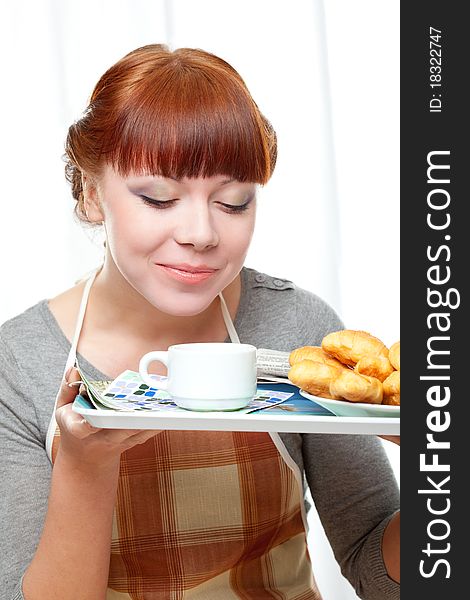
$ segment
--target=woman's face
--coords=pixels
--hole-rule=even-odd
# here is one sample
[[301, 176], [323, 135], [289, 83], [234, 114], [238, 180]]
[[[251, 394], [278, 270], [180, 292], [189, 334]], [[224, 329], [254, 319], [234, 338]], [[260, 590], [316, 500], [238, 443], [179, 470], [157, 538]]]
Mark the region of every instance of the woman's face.
[[108, 165], [94, 190], [88, 216], [104, 221], [109, 256], [128, 283], [158, 309], [170, 315], [186, 316], [198, 314], [208, 307], [220, 291], [232, 282], [242, 268], [253, 235], [256, 207], [256, 184], [231, 181], [225, 176], [176, 180], [162, 177], [134, 175], [123, 177]]

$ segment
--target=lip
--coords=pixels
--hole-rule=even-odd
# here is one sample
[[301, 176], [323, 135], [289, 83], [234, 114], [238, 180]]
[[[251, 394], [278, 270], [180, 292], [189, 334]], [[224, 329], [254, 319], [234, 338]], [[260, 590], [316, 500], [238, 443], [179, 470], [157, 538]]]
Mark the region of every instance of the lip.
[[209, 273], [214, 273], [217, 269], [210, 267], [206, 265], [190, 265], [186, 263], [179, 264], [157, 264], [162, 267], [174, 269], [180, 271], [191, 273], [202, 273], [200, 272]]
[[178, 281], [190, 284], [196, 284], [201, 283], [212, 277], [218, 270], [205, 265], [190, 265], [185, 263], [176, 265], [162, 264], [157, 263], [156, 266], [162, 269], [169, 276]]

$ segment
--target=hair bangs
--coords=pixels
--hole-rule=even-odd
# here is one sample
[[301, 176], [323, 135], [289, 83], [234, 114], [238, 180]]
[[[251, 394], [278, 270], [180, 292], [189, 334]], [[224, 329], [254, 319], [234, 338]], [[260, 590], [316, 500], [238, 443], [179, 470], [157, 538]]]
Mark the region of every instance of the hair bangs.
[[119, 117], [103, 150], [108, 161], [125, 177], [131, 172], [151, 174], [178, 179], [225, 175], [237, 180], [266, 184], [274, 170], [275, 158], [272, 150], [275, 146], [275, 134], [269, 123], [259, 113], [258, 109], [242, 84], [227, 78], [213, 80], [182, 68], [168, 70], [163, 77], [161, 71], [153, 82], [143, 81], [136, 85], [126, 99], [119, 113]]

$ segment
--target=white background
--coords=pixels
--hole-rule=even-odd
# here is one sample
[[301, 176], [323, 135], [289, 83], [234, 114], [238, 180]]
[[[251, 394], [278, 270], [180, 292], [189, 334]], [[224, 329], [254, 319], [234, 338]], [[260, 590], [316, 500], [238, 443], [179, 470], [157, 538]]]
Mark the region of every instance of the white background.
[[[1, 265], [0, 323], [40, 300], [57, 294], [99, 263], [102, 254], [100, 238], [95, 239], [72, 220], [73, 201], [63, 178], [63, 145], [68, 125], [83, 111], [94, 84], [105, 69], [133, 48], [149, 43], [168, 43], [171, 47], [199, 47], [222, 56], [240, 72], [259, 106], [278, 132], [279, 154], [275, 175], [260, 194], [257, 229], [246, 265], [291, 280], [325, 298], [338, 311], [348, 328], [365, 329], [389, 345], [399, 339], [399, 6], [398, 0], [290, 0], [241, 0], [234, 2], [211, 0], [79, 0], [18, 0], [0, 5], [0, 56], [2, 77], [1, 212], [2, 234], [0, 238]], [[325, 600], [356, 598], [340, 574], [326, 544], [316, 514], [311, 515], [311, 540], [315, 574]], [[399, 479], [398, 448], [384, 441], [396, 473]]]

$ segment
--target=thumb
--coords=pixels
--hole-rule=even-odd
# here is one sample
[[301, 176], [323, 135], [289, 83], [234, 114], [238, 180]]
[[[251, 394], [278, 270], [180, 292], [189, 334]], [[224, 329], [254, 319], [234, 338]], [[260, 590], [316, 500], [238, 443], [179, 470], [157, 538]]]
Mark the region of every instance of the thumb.
[[61, 383], [57, 396], [57, 409], [65, 405], [73, 402], [75, 398], [78, 393], [78, 389], [81, 382], [79, 371], [73, 366], [66, 374], [64, 378]]

